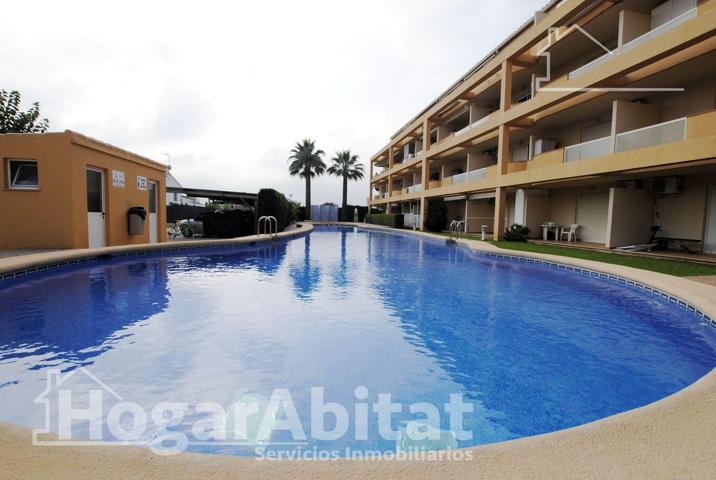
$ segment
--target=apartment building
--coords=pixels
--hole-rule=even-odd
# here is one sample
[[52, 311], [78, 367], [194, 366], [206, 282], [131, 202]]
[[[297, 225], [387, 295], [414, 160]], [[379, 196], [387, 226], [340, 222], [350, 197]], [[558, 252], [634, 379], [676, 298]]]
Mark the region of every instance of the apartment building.
[[707, 252], [716, 253], [716, 0], [564, 0], [549, 3], [455, 84], [396, 133], [370, 161], [370, 206], [391, 213], [406, 213], [406, 222], [422, 225], [428, 202], [441, 199], [447, 203], [449, 219], [465, 220], [469, 232], [479, 232], [483, 225], [498, 239], [510, 223], [528, 225], [533, 236], [543, 235], [542, 224], [579, 225], [577, 236], [582, 241], [612, 247], [647, 243], [652, 225], [659, 224], [665, 237], [693, 240]]

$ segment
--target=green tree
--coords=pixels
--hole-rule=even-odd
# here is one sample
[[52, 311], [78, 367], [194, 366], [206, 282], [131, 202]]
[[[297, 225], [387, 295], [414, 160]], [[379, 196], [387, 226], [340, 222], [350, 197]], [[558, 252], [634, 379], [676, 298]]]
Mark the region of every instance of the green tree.
[[347, 193], [349, 180], [356, 181], [362, 179], [364, 175], [364, 165], [358, 162], [358, 156], [351, 154], [350, 150], [344, 150], [346, 151], [336, 152], [336, 156], [332, 158], [332, 164], [328, 169], [328, 174], [338, 177], [342, 177], [342, 205], [341, 203], [342, 220], [347, 221], [352, 213], [347, 212]]
[[13, 133], [43, 133], [47, 131], [49, 127], [49, 121], [45, 118], [40, 119], [40, 107], [38, 102], [33, 103], [31, 107], [25, 112], [20, 110], [21, 94], [17, 91], [8, 92], [4, 90], [0, 90], [0, 134]]
[[325, 154], [322, 150], [316, 148], [315, 141], [309, 139], [305, 139], [301, 142], [297, 142], [292, 150], [289, 159], [289, 174], [292, 176], [298, 176], [305, 180], [305, 219], [310, 221], [311, 211], [311, 179], [321, 175], [325, 173], [326, 166], [321, 157]]

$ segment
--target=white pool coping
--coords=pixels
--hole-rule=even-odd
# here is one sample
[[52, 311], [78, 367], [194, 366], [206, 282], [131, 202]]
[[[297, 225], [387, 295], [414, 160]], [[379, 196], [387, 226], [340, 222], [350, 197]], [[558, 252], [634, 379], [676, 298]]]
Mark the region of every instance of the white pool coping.
[[[8, 478], [105, 479], [134, 478], [199, 479], [252, 478], [292, 479], [334, 478], [347, 479], [383, 478], [427, 479], [444, 478], [651, 478], [712, 478], [716, 469], [716, 368], [693, 384], [672, 395], [649, 405], [566, 430], [494, 444], [464, 449], [472, 455], [472, 461], [396, 461], [384, 460], [362, 461], [342, 460], [320, 461], [259, 461], [249, 458], [185, 453], [170, 457], [158, 456], [145, 449], [108, 446], [79, 448], [65, 447], [32, 447], [29, 429], [0, 423], [0, 475]], [[716, 288], [681, 278], [627, 267], [565, 257], [504, 250], [485, 242], [460, 240], [461, 244], [484, 253], [544, 261], [611, 275], [655, 288], [693, 305], [711, 318], [716, 318]], [[34, 268], [43, 265], [107, 254], [106, 249], [32, 254], [25, 259], [14, 257], [0, 261], [0, 274], [20, 265]], [[223, 240], [185, 241], [191, 247], [232, 244]], [[112, 253], [129, 253], [146, 250], [146, 246], [112, 247]], [[311, 232], [310, 223], [301, 229], [290, 232], [284, 238]], [[389, 228], [350, 223], [345, 225], [382, 230], [396, 231]], [[399, 230], [403, 234], [423, 235], [443, 240], [442, 236]], [[233, 244], [242, 244], [265, 240], [245, 237]], [[166, 248], [166, 243], [151, 250]]]

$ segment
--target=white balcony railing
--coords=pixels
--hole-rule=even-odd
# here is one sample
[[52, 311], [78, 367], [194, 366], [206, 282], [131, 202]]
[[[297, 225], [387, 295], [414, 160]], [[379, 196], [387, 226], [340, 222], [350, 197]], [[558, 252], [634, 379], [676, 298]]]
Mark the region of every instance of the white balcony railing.
[[621, 53], [625, 52], [653, 38], [658, 36], [676, 26], [696, 16], [698, 8], [694, 7], [689, 10], [668, 21], [632, 40], [623, 45], [619, 48], [607, 53], [588, 63], [574, 70], [568, 74], [568, 78], [571, 79], [588, 71], [616, 56]]
[[564, 150], [564, 161], [567, 162], [585, 159], [609, 154], [613, 152], [612, 143], [612, 137], [610, 136], [566, 147]]
[[686, 118], [681, 118], [669, 121], [617, 134], [616, 139], [615, 151], [618, 152], [668, 143], [685, 140], [686, 128]]
[[407, 194], [418, 193], [423, 191], [423, 187], [422, 184], [417, 184], [406, 188], [406, 192]]
[[630, 50], [639, 45], [653, 38], [678, 25], [696, 16], [697, 14], [697, 8], [695, 7], [691, 9], [642, 35], [623, 45], [620, 50], [620, 53]]
[[485, 116], [457, 131], [453, 132], [452, 136], [458, 136], [466, 132], [471, 129], [476, 127], [484, 123], [489, 119], [490, 115], [489, 114]]
[[486, 168], [482, 168], [471, 171], [466, 172], [452, 176], [452, 184], [464, 183], [486, 178]]
[[615, 51], [608, 52], [592, 61], [574, 70], [568, 74], [568, 78], [571, 79], [588, 71], [605, 62], [618, 54], [617, 50], [613, 50]]

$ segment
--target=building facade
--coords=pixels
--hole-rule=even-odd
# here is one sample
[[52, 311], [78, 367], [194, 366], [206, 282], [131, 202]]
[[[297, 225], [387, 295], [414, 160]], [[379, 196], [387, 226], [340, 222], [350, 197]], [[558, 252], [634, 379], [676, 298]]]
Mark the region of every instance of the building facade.
[[596, 1], [565, 0], [551, 2], [391, 138], [390, 142], [370, 159], [370, 205], [390, 213], [407, 213], [406, 223], [423, 224], [428, 202], [440, 199], [447, 203], [449, 219], [466, 220], [469, 232], [479, 232], [483, 226], [498, 239], [513, 222], [530, 227], [531, 236], [543, 236], [545, 224], [563, 225], [578, 224], [578, 239], [609, 247], [643, 244], [649, 240], [652, 225], [660, 225], [662, 236], [699, 242], [705, 252], [716, 252], [716, 0], [600, 0]]
[[[0, 249], [65, 248], [83, 248], [166, 241], [165, 217], [166, 213], [165, 200], [166, 166], [162, 164], [74, 132], [66, 131], [61, 133], [0, 135], [0, 156], [2, 163], [0, 198]], [[142, 234], [129, 234], [128, 210], [132, 207], [144, 207], [147, 213]]]

